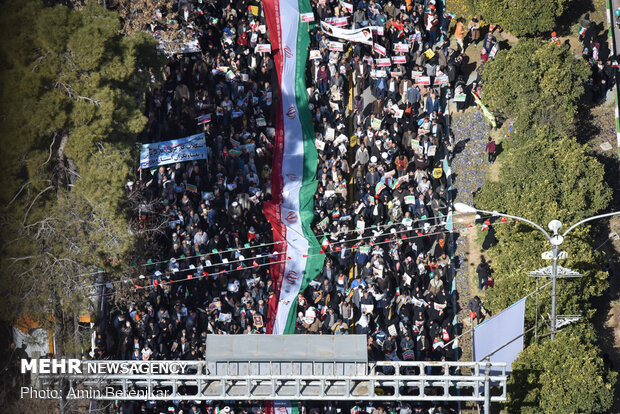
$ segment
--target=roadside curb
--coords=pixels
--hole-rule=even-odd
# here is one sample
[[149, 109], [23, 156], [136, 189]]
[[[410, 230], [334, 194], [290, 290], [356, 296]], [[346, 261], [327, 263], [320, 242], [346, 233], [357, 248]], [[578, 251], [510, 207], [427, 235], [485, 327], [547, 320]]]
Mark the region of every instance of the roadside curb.
[[[608, 31], [609, 42], [610, 46], [613, 56], [617, 56], [617, 53], [615, 41], [615, 33], [613, 23], [613, 11], [611, 3], [612, 0], [606, 0]], [[617, 145], [618, 155], [620, 159], [620, 111], [618, 107], [620, 100], [618, 96], [619, 89], [618, 86], [618, 80], [617, 78], [613, 90], [616, 129], [617, 141]]]

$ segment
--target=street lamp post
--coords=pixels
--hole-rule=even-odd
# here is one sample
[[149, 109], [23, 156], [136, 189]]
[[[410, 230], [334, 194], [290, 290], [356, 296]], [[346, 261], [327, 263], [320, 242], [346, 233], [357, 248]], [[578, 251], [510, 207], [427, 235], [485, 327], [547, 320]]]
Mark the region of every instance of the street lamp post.
[[558, 261], [559, 246], [563, 243], [565, 236], [576, 227], [582, 224], [596, 219], [608, 217], [616, 215], [620, 215], [620, 211], [598, 215], [584, 219], [571, 226], [562, 234], [558, 233], [563, 224], [558, 220], [552, 220], [548, 225], [549, 230], [553, 232], [552, 236], [541, 226], [527, 219], [521, 217], [500, 213], [496, 211], [489, 211], [478, 209], [463, 203], [454, 203], [454, 210], [460, 213], [481, 213], [510, 218], [525, 222], [531, 225], [543, 233], [551, 245], [552, 249], [552, 290], [551, 339], [555, 338], [556, 324], [556, 285], [558, 269], [557, 261]]

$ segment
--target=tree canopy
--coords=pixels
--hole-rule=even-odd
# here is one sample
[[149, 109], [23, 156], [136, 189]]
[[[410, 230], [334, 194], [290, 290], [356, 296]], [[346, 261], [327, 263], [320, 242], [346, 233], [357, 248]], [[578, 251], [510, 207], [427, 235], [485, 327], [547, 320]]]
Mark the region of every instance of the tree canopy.
[[516, 413], [599, 413], [608, 412], [612, 405], [617, 373], [606, 368], [597, 348], [592, 344], [569, 332], [561, 332], [554, 341], [547, 340], [540, 344], [533, 344], [524, 349], [512, 364], [512, 372], [508, 384], [508, 411]]
[[[526, 218], [546, 228], [546, 224], [553, 219], [559, 219], [564, 225], [564, 229], [582, 219], [596, 214], [607, 207], [611, 199], [611, 192], [604, 180], [604, 167], [572, 138], [559, 137], [547, 128], [532, 139], [523, 141], [510, 149], [504, 158], [496, 181], [487, 181], [475, 198], [477, 208], [495, 210]], [[487, 297], [488, 305], [493, 312], [503, 309], [535, 289], [536, 281], [528, 276], [528, 272], [551, 264], [541, 259], [541, 253], [550, 249], [549, 243], [538, 230], [525, 223], [496, 225], [496, 236], [498, 243], [489, 250], [497, 276], [496, 287], [489, 291]], [[583, 314], [589, 312], [591, 300], [603, 294], [608, 285], [606, 273], [602, 271], [604, 259], [601, 253], [592, 250], [588, 225], [572, 230], [560, 247], [569, 253], [569, 258], [563, 265], [583, 274], [584, 278], [562, 281], [559, 286], [558, 311], [568, 314]], [[550, 308], [550, 293], [548, 288], [540, 293], [541, 314], [546, 314]], [[531, 300], [528, 306], [528, 318], [533, 320], [534, 308]]]
[[[528, 276], [529, 272], [552, 264], [541, 258], [541, 253], [550, 249], [549, 243], [539, 231], [524, 223], [496, 226], [497, 245], [488, 250], [492, 261], [496, 279], [494, 288], [487, 291], [484, 303], [494, 315], [535, 290], [537, 285], [536, 278]], [[607, 273], [603, 269], [605, 262], [603, 254], [592, 249], [592, 240], [588, 233], [589, 227], [577, 228], [568, 235], [560, 248], [568, 253], [568, 259], [560, 262], [560, 265], [579, 272], [582, 278], [561, 279], [558, 281], [557, 296], [557, 314], [578, 314], [587, 317], [593, 316], [592, 301], [604, 294], [608, 286]], [[539, 291], [539, 315], [551, 314], [551, 287]], [[533, 298], [527, 302], [526, 319], [533, 322], [535, 317], [535, 302]], [[547, 278], [538, 279], [539, 288], [551, 280]]]
[[550, 126], [559, 133], [567, 134], [573, 131], [578, 102], [584, 91], [584, 85], [590, 74], [590, 70], [586, 62], [576, 58], [568, 45], [557, 46], [537, 39], [521, 40], [510, 49], [500, 51], [495, 58], [486, 65], [482, 74], [484, 86], [482, 99], [490, 110], [507, 118], [516, 119], [515, 131], [533, 132], [545, 126]]
[[478, 206], [483, 209], [494, 210], [527, 218], [544, 225], [555, 218], [568, 225], [593, 215], [606, 208], [611, 199], [611, 192], [604, 179], [604, 166], [588, 153], [587, 148], [571, 138], [563, 137], [546, 127], [530, 140], [522, 141], [508, 152], [503, 160], [497, 181], [487, 182], [475, 199]]
[[83, 310], [92, 292], [93, 276], [85, 277], [78, 274], [122, 268], [127, 262], [127, 255], [133, 247], [135, 237], [131, 229], [131, 213], [124, 187], [135, 163], [137, 137], [148, 121], [143, 112], [144, 95], [150, 84], [150, 69], [158, 71], [163, 63], [152, 38], [142, 32], [127, 37], [121, 36], [118, 15], [103, 8], [94, 1], [77, 11], [63, 6], [45, 7], [40, 0], [27, 0], [6, 8], [0, 19], [0, 30], [4, 38], [0, 50], [1, 97], [0, 102], [0, 139], [3, 149], [0, 202], [3, 215], [3, 231], [0, 240], [3, 252], [0, 267], [2, 286], [9, 300], [2, 302], [2, 316], [10, 320], [24, 313], [40, 319], [59, 313]]
[[469, 8], [482, 15], [485, 20], [492, 24], [499, 25], [510, 33], [515, 36], [527, 36], [552, 31], [556, 25], [556, 19], [561, 16], [564, 11], [569, 4], [569, 0], [468, 0]]

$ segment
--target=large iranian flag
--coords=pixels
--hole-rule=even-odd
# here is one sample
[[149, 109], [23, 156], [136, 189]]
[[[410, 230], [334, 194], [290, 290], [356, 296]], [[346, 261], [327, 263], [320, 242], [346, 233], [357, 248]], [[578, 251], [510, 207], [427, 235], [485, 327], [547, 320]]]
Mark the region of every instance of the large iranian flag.
[[271, 267], [271, 276], [274, 282], [275, 294], [269, 304], [269, 315], [267, 323], [267, 332], [273, 334], [294, 334], [297, 309], [297, 295], [319, 274], [325, 258], [319, 253], [320, 246], [310, 227], [313, 217], [313, 200], [317, 185], [316, 174], [318, 160], [314, 140], [314, 133], [308, 104], [305, 79], [305, 69], [309, 44], [308, 23], [301, 23], [300, 14], [312, 11], [308, 0], [265, 0], [263, 4], [278, 78], [281, 99], [276, 110], [276, 133], [272, 175], [272, 189], [273, 199], [264, 205], [264, 214], [273, 227], [274, 242], [282, 241], [274, 246], [278, 253]]

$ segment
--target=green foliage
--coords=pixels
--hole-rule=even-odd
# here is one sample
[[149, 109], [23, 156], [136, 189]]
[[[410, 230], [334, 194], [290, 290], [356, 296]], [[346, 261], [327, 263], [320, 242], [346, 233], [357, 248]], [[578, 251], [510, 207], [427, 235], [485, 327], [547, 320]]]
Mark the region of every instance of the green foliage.
[[65, 317], [86, 309], [94, 291], [91, 286], [95, 276], [77, 276], [102, 269], [120, 274], [135, 243], [127, 207], [130, 202], [123, 188], [135, 163], [137, 134], [143, 130], [147, 120], [143, 113], [143, 99], [149, 85], [149, 69], [159, 70], [164, 59], [157, 53], [154, 40], [143, 32], [123, 38], [117, 14], [106, 10], [93, 0], [77, 11], [63, 6], [45, 7], [40, 0], [28, 0], [14, 4], [0, 16], [0, 30], [4, 39], [0, 47], [0, 142], [3, 148], [0, 202], [3, 215], [3, 231], [0, 237], [3, 255], [0, 260], [1, 286], [8, 299], [2, 303], [2, 318], [12, 320], [25, 312], [41, 320], [52, 315]]
[[545, 126], [550, 126], [561, 134], [570, 134], [574, 129], [574, 121], [577, 110], [577, 104], [584, 90], [584, 84], [587, 80], [590, 72], [586, 63], [582, 60], [577, 60], [568, 45], [557, 46], [537, 40], [521, 40], [512, 49], [500, 51], [495, 58], [486, 65], [482, 76], [484, 82], [483, 101], [491, 111], [504, 117], [516, 119], [515, 130], [522, 132], [531, 130], [535, 132]]
[[512, 365], [513, 370], [508, 383], [509, 400], [507, 404], [509, 413], [603, 413], [610, 409], [613, 402], [614, 389], [617, 379], [617, 373], [605, 368], [597, 347], [570, 333], [558, 333], [555, 340], [531, 345], [522, 351]]
[[537, 223], [545, 224], [554, 219], [558, 219], [567, 225], [593, 215], [607, 207], [611, 198], [611, 192], [604, 180], [604, 166], [587, 153], [587, 149], [570, 138], [560, 137], [548, 130], [539, 132], [533, 139], [522, 141], [508, 152], [503, 162], [496, 182], [487, 182], [476, 198], [478, 208], [498, 211], [527, 218]]
[[[538, 278], [538, 286], [541, 287], [551, 279], [529, 277], [527, 273], [552, 264], [541, 258], [541, 253], [550, 249], [549, 243], [539, 231], [524, 223], [506, 224], [496, 226], [498, 244], [489, 250], [496, 277], [495, 287], [487, 291], [485, 304], [493, 314], [497, 313], [536, 289]], [[558, 279], [557, 290], [557, 314], [578, 314], [588, 318], [594, 315], [591, 306], [592, 300], [603, 295], [608, 286], [607, 273], [602, 270], [605, 263], [603, 254], [593, 250], [591, 246], [592, 240], [588, 234], [589, 228], [585, 226], [576, 229], [567, 236], [561, 248], [569, 253], [568, 259], [558, 264], [579, 272], [584, 276], [576, 279]], [[551, 313], [551, 285], [539, 291], [539, 315], [547, 315]], [[531, 296], [526, 303], [526, 319], [532, 323], [535, 318], [535, 297]]]
[[[535, 137], [514, 146], [506, 154], [496, 181], [485, 183], [475, 200], [477, 207], [485, 210], [498, 211], [526, 218], [546, 228], [546, 224], [556, 218], [564, 223], [564, 229], [584, 218], [594, 215], [608, 206], [612, 194], [604, 180], [604, 168], [596, 159], [588, 155], [585, 147], [568, 138], [560, 138], [551, 133], [540, 133]], [[537, 280], [528, 276], [528, 272], [551, 264], [541, 259], [541, 253], [550, 249], [549, 241], [538, 230], [525, 223], [496, 225], [497, 245], [489, 250], [496, 273], [496, 286], [487, 293], [487, 304], [492, 312], [498, 312], [535, 289]], [[608, 285], [606, 273], [601, 270], [604, 265], [604, 255], [591, 249], [592, 241], [586, 225], [575, 229], [566, 237], [561, 249], [569, 252], [569, 259], [562, 265], [580, 272], [584, 277], [577, 279], [561, 280], [558, 285], [558, 313], [591, 316], [590, 304], [591, 300], [602, 295]], [[540, 313], [544, 315], [550, 312], [550, 288], [539, 293]], [[534, 300], [529, 300], [527, 307], [527, 319], [534, 320]], [[546, 283], [549, 279], [541, 279], [538, 286]]]
[[570, 0], [467, 0], [469, 10], [473, 9], [484, 18], [487, 22], [500, 26], [514, 36], [529, 36], [545, 32], [551, 32], [555, 27], [557, 18], [562, 15]]

